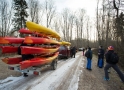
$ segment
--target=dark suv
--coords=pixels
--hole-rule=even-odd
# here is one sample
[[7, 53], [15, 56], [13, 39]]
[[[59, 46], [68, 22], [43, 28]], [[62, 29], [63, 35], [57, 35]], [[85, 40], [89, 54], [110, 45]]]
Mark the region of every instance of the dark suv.
[[70, 56], [70, 48], [67, 46], [61, 45], [59, 49], [59, 56], [58, 57], [59, 59], [64, 58], [69, 58]]

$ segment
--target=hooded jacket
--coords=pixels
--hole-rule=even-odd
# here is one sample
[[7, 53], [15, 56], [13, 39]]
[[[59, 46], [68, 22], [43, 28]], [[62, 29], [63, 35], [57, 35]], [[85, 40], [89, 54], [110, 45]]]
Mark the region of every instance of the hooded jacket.
[[98, 51], [99, 54], [98, 55], [99, 60], [100, 58], [104, 59], [104, 49], [100, 48]]
[[116, 64], [112, 62], [111, 63], [110, 57], [111, 59], [111, 55], [114, 51], [113, 50], [109, 50], [105, 55], [106, 59], [106, 62], [110, 64]]
[[92, 59], [92, 53], [91, 49], [88, 49], [87, 53], [86, 51], [86, 57]]

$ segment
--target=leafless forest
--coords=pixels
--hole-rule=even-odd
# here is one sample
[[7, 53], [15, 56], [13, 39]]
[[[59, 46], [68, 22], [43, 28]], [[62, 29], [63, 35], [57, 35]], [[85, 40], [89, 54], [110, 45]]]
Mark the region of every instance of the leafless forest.
[[[97, 0], [96, 13], [95, 17], [94, 18], [90, 18], [86, 13], [86, 12], [87, 11], [82, 8], [78, 10], [75, 12], [73, 12], [67, 8], [63, 9], [60, 14], [56, 11], [56, 7], [53, 1], [51, 0], [46, 0], [42, 3], [38, 3], [40, 2], [37, 0], [26, 0], [28, 7], [27, 12], [29, 16], [28, 16], [27, 20], [29, 20], [45, 26], [52, 29], [57, 31], [61, 36], [61, 40], [68, 41], [72, 43], [72, 45], [77, 47], [77, 48], [81, 47], [85, 47], [89, 46], [93, 48], [98, 48], [99, 45], [103, 45], [104, 49], [105, 49], [110, 45], [114, 46], [115, 49], [118, 53], [120, 57], [120, 65], [123, 66], [124, 62], [123, 57], [124, 59], [124, 46], [123, 48], [124, 42], [124, 13], [123, 15], [124, 7], [124, 0]], [[14, 22], [12, 21], [14, 14], [14, 7], [13, 2], [5, 0], [0, 0], [0, 36], [4, 37], [5, 36], [12, 36], [16, 37], [18, 36], [17, 31], [19, 30], [12, 30]], [[102, 2], [102, 3], [99, 2], [103, 1]], [[21, 27], [24, 28], [26, 27]]]

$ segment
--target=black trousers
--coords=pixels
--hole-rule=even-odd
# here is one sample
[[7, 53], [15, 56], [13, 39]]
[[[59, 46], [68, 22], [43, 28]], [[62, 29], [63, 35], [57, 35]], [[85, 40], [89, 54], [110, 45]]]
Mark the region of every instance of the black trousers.
[[72, 56], [70, 56], [75, 58], [75, 54], [77, 53], [72, 53]]
[[111, 67], [117, 72], [121, 80], [124, 82], [124, 75], [120, 70], [116, 64], [110, 64], [108, 62], [104, 68], [105, 74], [105, 78], [108, 79], [109, 79], [108, 69]]
[[104, 65], [104, 56], [100, 57], [99, 55], [98, 57], [97, 66], [99, 66], [98, 63], [99, 65], [99, 60], [102, 59], [103, 61], [103, 67]]

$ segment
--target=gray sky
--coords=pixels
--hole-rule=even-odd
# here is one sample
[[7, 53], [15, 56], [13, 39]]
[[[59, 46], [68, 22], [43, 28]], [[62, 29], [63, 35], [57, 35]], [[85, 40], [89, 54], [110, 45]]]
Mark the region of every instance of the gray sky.
[[84, 8], [89, 16], [94, 17], [95, 15], [95, 11], [97, 4], [96, 0], [54, 0], [57, 7], [57, 11], [60, 11], [64, 8], [68, 8], [72, 10], [70, 11], [75, 11], [80, 8]]

